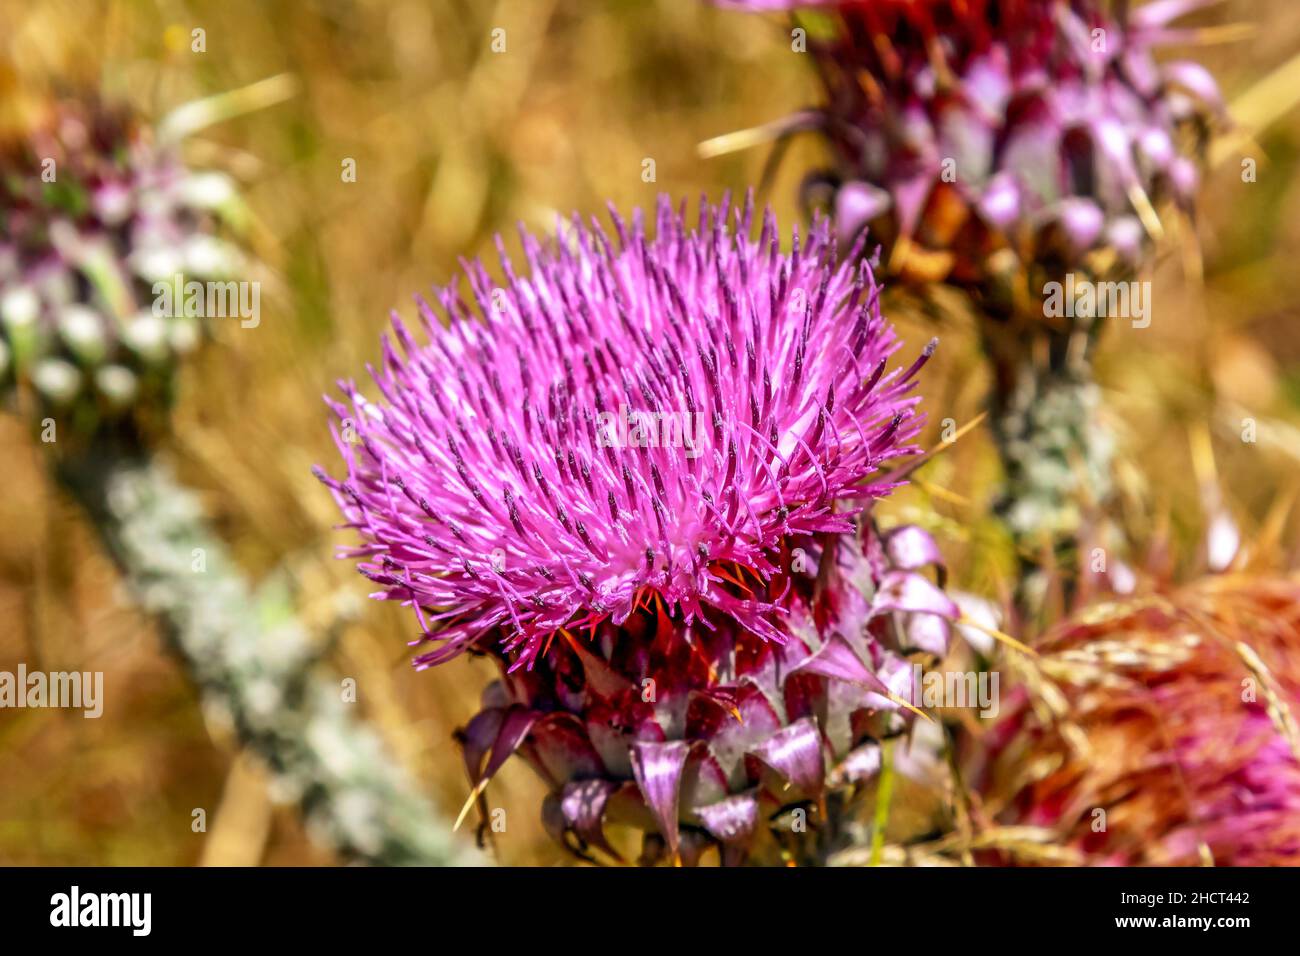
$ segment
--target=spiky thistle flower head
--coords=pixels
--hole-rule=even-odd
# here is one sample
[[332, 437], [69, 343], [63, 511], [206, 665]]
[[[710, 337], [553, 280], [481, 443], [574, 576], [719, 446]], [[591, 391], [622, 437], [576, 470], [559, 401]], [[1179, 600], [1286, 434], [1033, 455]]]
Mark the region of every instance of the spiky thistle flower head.
[[[639, 211], [628, 223], [611, 209], [612, 235], [597, 221], [562, 223], [552, 245], [521, 235], [528, 271], [519, 275], [503, 250], [499, 285], [477, 262], [465, 267], [478, 317], [453, 287], [437, 292], [448, 326], [420, 299], [429, 344], [419, 345], [398, 317], [374, 375], [376, 402], [345, 381], [346, 402], [332, 402], [347, 475], [337, 480], [318, 471], [364, 544], [348, 552], [387, 597], [415, 607], [428, 649], [415, 663], [431, 666], [469, 649], [494, 655], [504, 671], [464, 736], [467, 766], [477, 789], [521, 746], [555, 791], [549, 819], [587, 845], [597, 841], [608, 798], [622, 793], [678, 852], [680, 819], [719, 840], [748, 841], [757, 817], [763, 765], [795, 783], [790, 795], [816, 796], [828, 780], [822, 747], [839, 760], [883, 727], [900, 730], [911, 678], [902, 650], [944, 651], [955, 608], [925, 572], [939, 561], [931, 540], [918, 529], [898, 529], [883, 539], [856, 518], [895, 485], [880, 468], [910, 451], [921, 422], [910, 390], [929, 349], [906, 369], [887, 367], [899, 343], [880, 313], [878, 287], [865, 261], [840, 262], [825, 220], [783, 250], [771, 212], [754, 238], [752, 198], [740, 209], [702, 203], [696, 227], [661, 199], [651, 236]], [[704, 825], [695, 808], [731, 797], [742, 802], [714, 809], [716, 830]], [[722, 818], [733, 810], [745, 819], [734, 831]]]
[[0, 142], [0, 370], [0, 379], [33, 391], [44, 407], [72, 411], [85, 423], [143, 407], [167, 395], [175, 358], [191, 349], [201, 336], [198, 318], [185, 314], [157, 314], [155, 282], [171, 284], [178, 274], [198, 281], [228, 277], [240, 259], [237, 250], [218, 236], [220, 212], [236, 200], [232, 184], [222, 173], [189, 171], [174, 146], [158, 143], [151, 128], [124, 109], [92, 99], [48, 101], [35, 121]]
[[1054, 628], [1041, 645], [1041, 677], [1020, 688], [1034, 703], [1022, 699], [980, 744], [973, 778], [985, 809], [1001, 823], [1041, 828], [1083, 863], [1107, 865], [1295, 865], [1300, 858], [1300, 599], [1300, 586], [1294, 578], [1230, 574], [1210, 576], [1169, 594], [1094, 605]]
[[776, 570], [771, 557], [791, 535], [850, 532], [860, 504], [888, 492], [890, 484], [870, 480], [883, 463], [908, 453], [920, 423], [910, 391], [924, 356], [906, 370], [885, 370], [898, 341], [882, 318], [869, 265], [838, 265], [825, 221], [784, 253], [770, 212], [756, 241], [748, 238], [752, 210], [738, 211], [737, 231], [730, 230], [728, 206], [704, 206], [697, 229], [662, 200], [653, 239], [637, 213], [630, 225], [612, 212], [615, 235], [576, 219], [550, 249], [523, 235], [529, 273], [520, 277], [502, 251], [505, 282], [498, 286], [477, 262], [466, 270], [481, 322], [453, 288], [436, 296], [451, 321], [445, 330], [426, 301], [418, 303], [431, 343], [420, 347], [397, 315], [373, 379], [384, 401], [370, 402], [352, 383], [340, 383], [349, 402], [333, 404], [349, 476], [329, 483], [343, 511], [368, 542], [354, 554], [388, 597], [440, 610], [424, 619], [426, 634], [443, 645], [417, 659], [422, 666], [445, 660], [493, 632], [509, 632], [506, 650], [529, 664], [555, 629], [594, 614], [622, 625], [640, 599], [652, 594], [688, 623], [720, 611], [762, 637], [775, 638], [770, 603], [743, 600], [717, 585], [716, 569], [734, 563], [765, 578]]

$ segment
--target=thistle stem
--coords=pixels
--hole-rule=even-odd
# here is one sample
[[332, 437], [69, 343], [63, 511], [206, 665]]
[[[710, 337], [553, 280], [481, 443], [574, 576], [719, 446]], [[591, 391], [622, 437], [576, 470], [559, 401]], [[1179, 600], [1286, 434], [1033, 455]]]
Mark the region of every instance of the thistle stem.
[[986, 343], [994, 364], [995, 382], [991, 401], [992, 427], [1005, 470], [1005, 490], [995, 506], [1014, 542], [1020, 565], [1017, 604], [1029, 620], [1040, 616], [1050, 572], [1058, 569], [1068, 598], [1072, 571], [1078, 566], [1078, 551], [1085, 514], [1110, 498], [1114, 439], [1099, 417], [1100, 395], [1089, 361], [1094, 330], [1019, 337], [1012, 333], [988, 336]]
[[179, 484], [166, 466], [137, 453], [101, 448], [65, 459], [56, 468], [58, 478], [85, 509], [138, 603], [161, 621], [163, 632], [197, 686], [205, 705], [229, 717], [242, 745], [266, 762], [282, 787], [299, 801], [310, 833], [349, 860], [382, 865], [469, 865], [482, 860], [452, 835], [451, 829], [386, 753], [380, 738], [345, 704], [339, 683], [316, 668], [317, 653], [283, 595], [253, 594], [223, 546], [209, 528], [193, 495]]

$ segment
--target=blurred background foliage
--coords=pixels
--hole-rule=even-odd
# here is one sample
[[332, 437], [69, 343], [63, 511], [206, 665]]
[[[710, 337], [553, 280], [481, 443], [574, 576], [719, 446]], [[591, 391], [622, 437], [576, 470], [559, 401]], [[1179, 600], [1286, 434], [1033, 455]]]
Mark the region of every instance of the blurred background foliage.
[[[297, 592], [339, 674], [357, 678], [359, 704], [447, 813], [454, 815], [469, 791], [451, 733], [470, 716], [492, 667], [468, 659], [422, 674], [406, 663], [415, 623], [405, 610], [363, 600], [368, 584], [331, 553], [346, 537], [331, 530], [337, 512], [309, 468], [336, 462], [320, 397], [340, 377], [364, 378], [391, 308], [412, 316], [411, 295], [451, 278], [461, 256], [491, 256], [495, 232], [516, 252], [515, 223], [546, 231], [558, 215], [650, 204], [661, 190], [680, 199], [760, 182], [769, 147], [703, 160], [698, 142], [783, 116], [817, 98], [809, 61], [792, 50], [786, 20], [719, 11], [696, 0], [323, 0], [291, 3], [70, 0], [0, 0], [0, 125], [12, 131], [39, 96], [92, 88], [158, 118], [184, 102], [287, 72], [298, 82], [292, 100], [205, 131], [187, 144], [189, 159], [236, 175], [252, 210], [252, 245], [269, 272], [258, 328], [218, 321], [217, 340], [186, 372], [167, 456], [202, 495], [219, 529], [253, 578], [281, 573]], [[192, 689], [147, 620], [129, 606], [83, 518], [48, 482], [41, 447], [15, 418], [0, 415], [0, 669], [104, 670], [107, 706], [99, 721], [56, 709], [0, 712], [0, 864], [328, 863], [225, 730], [201, 712]], [[1169, 245], [1155, 269], [1151, 328], [1111, 327], [1097, 359], [1111, 417], [1120, 430], [1124, 520], [1141, 549], [1168, 531], [1176, 566], [1195, 566], [1206, 521], [1203, 483], [1215, 479], [1247, 542], [1270, 541], [1265, 561], [1296, 565], [1297, 520], [1287, 512], [1300, 472], [1300, 119], [1289, 115], [1255, 140], [1226, 143], [1205, 188], [1197, 251], [1190, 235]], [[977, 428], [921, 471], [917, 485], [885, 504], [883, 520], [922, 520], [936, 529], [962, 587], [997, 599], [1013, 559], [989, 512], [999, 473], [989, 435]], [[1195, 55], [1209, 65], [1232, 103], [1300, 50], [1300, 14], [1292, 0], [1233, 0], [1194, 19], [1203, 26], [1250, 22], [1251, 33], [1208, 30]], [[960, 426], [979, 414], [987, 381], [970, 323], [956, 316], [940, 322], [941, 349], [922, 377], [930, 445], [947, 417]], [[526, 768], [510, 761], [489, 790], [489, 806], [507, 809], [507, 831], [494, 840], [504, 864], [563, 863], [536, 818], [543, 789]], [[820, 149], [811, 137], [793, 141], [765, 192], [785, 224], [801, 221], [796, 187]], [[933, 323], [903, 302], [891, 310], [913, 354], [933, 332]], [[1242, 158], [1258, 160], [1258, 182], [1242, 182]], [[1241, 441], [1244, 417], [1258, 422], [1258, 442]], [[191, 831], [193, 809], [207, 810], [207, 833]], [[206, 53], [190, 49], [195, 28], [205, 30]], [[1272, 105], [1267, 95], [1244, 104], [1261, 115]], [[491, 51], [495, 28], [504, 29], [505, 52]], [[356, 182], [342, 178], [345, 159], [356, 160]], [[644, 160], [655, 161], [655, 182], [643, 181]]]

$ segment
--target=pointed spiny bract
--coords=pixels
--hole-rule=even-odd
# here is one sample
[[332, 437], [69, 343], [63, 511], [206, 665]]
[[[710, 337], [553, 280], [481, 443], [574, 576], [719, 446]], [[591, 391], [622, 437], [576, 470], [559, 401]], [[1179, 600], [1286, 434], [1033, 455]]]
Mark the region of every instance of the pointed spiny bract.
[[348, 402], [332, 402], [348, 473], [341, 481], [325, 477], [348, 521], [366, 543], [351, 553], [388, 598], [416, 605], [427, 639], [441, 644], [416, 660], [421, 667], [440, 662], [500, 632], [516, 665], [529, 665], [557, 628], [586, 617], [624, 623], [639, 602], [655, 596], [687, 623], [725, 614], [764, 639], [783, 640], [774, 605], [725, 587], [719, 569], [734, 563], [761, 579], [771, 576], [773, 556], [787, 536], [850, 531], [861, 504], [890, 491], [889, 483], [872, 479], [883, 462], [907, 452], [920, 424], [910, 392], [920, 360], [904, 371], [884, 369], [899, 343], [879, 312], [879, 288], [866, 264], [839, 264], [824, 220], [782, 252], [775, 218], [767, 212], [757, 241], [752, 238], [752, 200], [741, 209], [703, 204], [698, 229], [661, 199], [652, 237], [638, 211], [629, 223], [611, 209], [612, 235], [597, 222], [564, 224], [550, 247], [522, 233], [527, 269], [520, 273], [504, 255], [499, 286], [477, 262], [465, 266], [476, 311], [452, 287], [435, 297], [450, 320], [445, 328], [427, 302], [419, 306], [430, 344], [419, 346], [398, 318], [373, 375], [381, 400], [369, 401], [350, 382], [341, 385]]
[[[807, 833], [818, 833], [828, 824], [814, 809], [829, 793], [845, 799], [871, 781], [881, 766], [881, 741], [904, 732], [916, 718], [907, 705], [920, 699], [913, 662], [944, 657], [958, 608], [929, 578], [944, 579], [943, 563], [930, 536], [911, 525], [882, 534], [865, 518], [858, 534], [793, 538], [791, 573], [770, 581], [765, 591], [780, 602], [784, 642], [765, 641], [723, 616], [707, 628], [668, 618], [661, 609], [643, 609], [617, 628], [608, 619], [561, 632], [531, 668], [508, 671], [484, 693], [482, 708], [459, 735], [471, 787], [476, 794], [515, 751], [531, 764], [551, 789], [542, 820], [556, 839], [585, 859], [595, 847], [616, 856], [604, 833], [607, 824], [626, 824], [645, 832], [647, 858], [657, 858], [657, 846], [691, 864], [708, 848], [718, 848], [723, 863], [814, 860], [819, 837], [783, 839], [780, 814], [796, 809], [809, 816]], [[751, 576], [745, 587], [764, 590]]]

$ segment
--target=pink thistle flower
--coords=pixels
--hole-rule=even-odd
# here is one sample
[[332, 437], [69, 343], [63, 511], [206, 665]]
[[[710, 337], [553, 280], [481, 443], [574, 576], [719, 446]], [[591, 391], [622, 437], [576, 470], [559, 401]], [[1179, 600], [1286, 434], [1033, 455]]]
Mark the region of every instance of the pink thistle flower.
[[[956, 607], [923, 572], [940, 560], [927, 534], [909, 527], [882, 538], [855, 518], [900, 482], [880, 476], [882, 465], [911, 453], [920, 422], [910, 390], [934, 342], [909, 367], [888, 369], [899, 342], [879, 312], [879, 287], [858, 249], [842, 264], [825, 219], [782, 253], [775, 218], [769, 210], [754, 240], [752, 196], [741, 210], [702, 203], [697, 227], [661, 199], [652, 238], [639, 211], [629, 224], [611, 209], [612, 236], [596, 221], [563, 223], [548, 247], [522, 233], [528, 271], [519, 275], [498, 241], [504, 282], [496, 284], [479, 262], [465, 265], [478, 316], [453, 287], [436, 293], [449, 325], [418, 299], [430, 344], [420, 346], [397, 316], [373, 377], [380, 401], [342, 382], [347, 402], [331, 402], [348, 474], [336, 480], [317, 470], [364, 544], [346, 552], [382, 590], [375, 595], [415, 607], [426, 642], [438, 645], [415, 658], [422, 669], [470, 650], [494, 654], [505, 672], [464, 734], [467, 767], [477, 792], [511, 753], [521, 748], [556, 792], [547, 819], [585, 845], [604, 845], [599, 826], [610, 798], [634, 796], [630, 821], [660, 831], [673, 853], [686, 853], [677, 824], [730, 847], [751, 839], [766, 767], [792, 785], [790, 797], [816, 798], [831, 779], [849, 779], [838, 760], [886, 729], [900, 730], [912, 679], [904, 649], [943, 654]], [[827, 772], [823, 746], [837, 761]]]
[[[909, 453], [920, 422], [910, 390], [927, 352], [905, 371], [885, 370], [898, 341], [881, 317], [870, 266], [838, 265], [825, 221], [782, 254], [774, 216], [767, 215], [758, 241], [748, 240], [751, 209], [738, 212], [736, 233], [729, 232], [726, 202], [717, 210], [705, 206], [695, 232], [664, 201], [659, 205], [656, 237], [647, 238], [640, 214], [629, 225], [613, 212], [614, 240], [596, 222], [586, 229], [577, 218], [551, 249], [522, 236], [530, 273], [521, 278], [502, 251], [505, 284], [495, 286], [480, 263], [465, 269], [482, 321], [452, 288], [436, 295], [451, 321], [445, 329], [423, 298], [418, 303], [431, 343], [420, 348], [398, 316], [392, 320], [399, 351], [386, 338], [374, 381], [384, 401], [371, 403], [350, 383], [340, 383], [349, 403], [331, 403], [339, 419], [338, 445], [349, 465], [346, 481], [327, 480], [343, 512], [368, 543], [351, 553], [389, 598], [438, 611], [422, 616], [426, 639], [442, 644], [416, 661], [421, 667], [442, 662], [498, 630], [510, 633], [505, 649], [527, 665], [556, 630], [594, 614], [621, 626], [642, 596], [653, 593], [689, 624], [720, 611], [761, 637], [780, 640], [771, 601], [743, 600], [720, 586], [715, 567], [732, 561], [766, 578], [776, 571], [771, 558], [788, 536], [850, 532], [859, 507], [893, 487], [871, 479], [884, 463]], [[643, 427], [620, 435], [622, 405]]]

